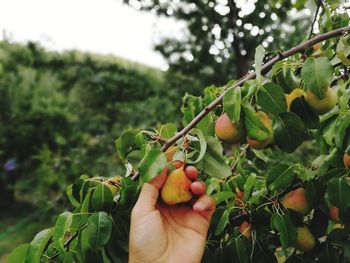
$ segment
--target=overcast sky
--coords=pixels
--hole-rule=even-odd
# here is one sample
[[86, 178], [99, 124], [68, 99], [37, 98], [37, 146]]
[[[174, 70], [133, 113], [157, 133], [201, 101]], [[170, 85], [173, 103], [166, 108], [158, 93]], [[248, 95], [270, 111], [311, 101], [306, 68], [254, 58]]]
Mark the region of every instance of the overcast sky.
[[162, 57], [152, 49], [153, 44], [160, 35], [168, 35], [181, 37], [183, 33], [183, 26], [173, 20], [157, 17], [149, 13], [142, 13], [121, 3], [121, 0], [0, 0], [0, 30], [8, 35], [12, 41], [25, 42], [29, 40], [38, 41], [44, 46], [52, 50], [78, 49], [84, 51], [106, 54], [112, 54], [126, 58], [156, 67], [166, 69], [166, 64]]

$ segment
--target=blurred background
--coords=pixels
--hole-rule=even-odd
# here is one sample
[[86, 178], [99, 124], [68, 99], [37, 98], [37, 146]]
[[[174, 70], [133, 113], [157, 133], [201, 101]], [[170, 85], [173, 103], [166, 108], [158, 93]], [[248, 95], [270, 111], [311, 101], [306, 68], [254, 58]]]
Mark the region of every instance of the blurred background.
[[30, 241], [35, 233], [45, 227], [53, 224], [55, 214], [67, 209], [66, 187], [82, 174], [97, 175], [108, 177], [123, 173], [123, 168], [118, 161], [114, 152], [114, 141], [123, 130], [133, 127], [142, 128], [153, 127], [169, 121], [180, 124], [180, 114], [181, 99], [185, 93], [198, 94], [208, 85], [222, 85], [245, 74], [250, 68], [256, 47], [261, 43], [272, 57], [277, 52], [291, 47], [307, 38], [317, 5], [315, 1], [297, 0], [200, 0], [196, 1], [178, 0], [10, 0], [1, 0], [0, 5], [0, 209], [0, 262], [6, 262], [6, 255], [18, 244]]

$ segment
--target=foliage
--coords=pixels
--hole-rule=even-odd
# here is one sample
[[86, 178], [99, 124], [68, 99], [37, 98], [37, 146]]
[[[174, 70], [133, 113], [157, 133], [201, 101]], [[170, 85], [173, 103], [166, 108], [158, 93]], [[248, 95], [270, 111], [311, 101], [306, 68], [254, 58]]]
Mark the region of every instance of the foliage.
[[26, 47], [4, 41], [0, 43], [0, 163], [3, 167], [0, 171], [0, 206], [6, 204], [6, 200], [12, 199], [15, 191], [16, 198], [38, 203], [62, 199], [64, 189], [83, 173], [110, 177], [123, 172], [115, 157], [111, 143], [124, 127], [149, 127], [170, 118], [177, 122], [180, 116], [176, 111], [178, 104], [176, 99], [182, 96], [187, 89], [198, 92], [194, 80], [177, 75], [165, 74], [154, 69], [124, 61], [75, 52], [68, 52], [61, 54], [45, 51], [36, 44], [30, 42]]
[[[30, 244], [23, 244], [12, 253], [9, 262], [127, 262], [129, 221], [131, 211], [143, 182], [147, 182], [158, 175], [170, 161], [181, 160], [196, 166], [200, 172], [199, 177], [206, 182], [207, 192], [217, 201], [217, 207], [210, 226], [203, 262], [349, 262], [350, 226], [350, 185], [348, 176], [350, 165], [346, 162], [350, 143], [350, 81], [348, 75], [349, 70], [350, 38], [348, 33], [342, 36], [324, 41], [320, 49], [309, 47], [304, 54], [295, 54], [275, 64], [267, 74], [261, 73], [261, 65], [266, 55], [264, 49], [258, 47], [255, 59], [257, 77], [236, 88], [239, 92], [227, 92], [228, 97], [220, 105], [212, 104], [207, 113], [187, 134], [175, 142], [176, 152], [171, 160], [167, 161], [167, 154], [163, 152], [169, 146], [166, 142], [178, 133], [175, 123], [167, 123], [150, 130], [132, 129], [125, 131], [115, 142], [116, 151], [127, 169], [125, 176], [108, 179], [101, 177], [83, 175], [67, 188], [67, 193], [73, 208], [72, 212], [65, 212], [58, 216], [55, 226], [38, 233]], [[181, 109], [183, 126], [188, 125], [193, 118], [235, 82], [235, 80], [222, 87], [208, 86], [201, 96], [185, 95]], [[214, 132], [214, 123], [225, 111], [232, 111], [229, 115], [232, 124], [244, 125], [246, 136], [238, 146], [220, 142]], [[311, 107], [312, 102], [307, 98], [311, 91], [319, 100], [326, 99], [327, 114], [319, 115]], [[336, 91], [337, 105], [327, 104], [327, 92], [329, 88]], [[288, 106], [286, 98], [297, 87], [304, 92], [293, 98]], [[240, 231], [241, 223], [250, 228], [250, 236]], [[256, 149], [258, 144], [267, 140], [269, 144], [265, 149]], [[336, 215], [329, 213], [330, 209], [338, 211]], [[139, 176], [139, 181], [130, 179]], [[338, 12], [331, 12], [336, 17]]]
[[[303, 9], [305, 1], [283, 1], [279, 0], [261, 1], [217, 1], [205, 0], [195, 1], [185, 0], [179, 1], [139, 0], [135, 1], [125, 0], [123, 1], [142, 11], [150, 11], [158, 15], [176, 19], [185, 25], [185, 32], [183, 37], [174, 37], [170, 35], [161, 39], [154, 48], [167, 59], [171, 70], [179, 71], [187, 75], [200, 77], [203, 85], [222, 85], [231, 79], [245, 75], [254, 57], [254, 49], [261, 43], [270, 50], [281, 50], [292, 47], [301, 41], [313, 18]], [[312, 1], [308, 1], [312, 15], [316, 10], [316, 4]]]

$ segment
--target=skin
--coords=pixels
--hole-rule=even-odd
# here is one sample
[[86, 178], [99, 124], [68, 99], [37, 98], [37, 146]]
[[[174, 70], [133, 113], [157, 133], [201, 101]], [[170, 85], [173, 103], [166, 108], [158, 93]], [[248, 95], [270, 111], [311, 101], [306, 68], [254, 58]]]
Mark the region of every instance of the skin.
[[269, 131], [271, 135], [272, 136], [261, 141], [255, 139], [249, 138], [247, 138], [247, 142], [249, 146], [253, 149], [260, 150], [264, 149], [266, 146], [273, 142], [273, 136], [272, 121], [270, 117], [265, 113], [261, 111], [260, 110], [257, 114], [261, 121], [264, 125]]
[[295, 99], [305, 95], [305, 94], [304, 90], [300, 89], [301, 88], [297, 88], [293, 90], [290, 94], [286, 95], [286, 99], [288, 111], [289, 109], [290, 111], [290, 107], [292, 103]]
[[306, 199], [305, 192], [304, 188], [299, 188], [295, 190], [288, 193], [284, 196], [282, 200], [282, 204], [287, 208], [295, 211], [300, 214], [306, 216], [309, 212], [310, 214], [310, 209]]
[[174, 263], [178, 262], [199, 263], [203, 255], [206, 241], [209, 224], [215, 209], [215, 203], [213, 199], [206, 195], [199, 197], [192, 207], [183, 205], [174, 206], [170, 206], [157, 202], [160, 190], [166, 180], [166, 175], [160, 175], [154, 179], [149, 183], [145, 183], [138, 199], [132, 211], [131, 218], [130, 236], [129, 245], [129, 263], [156, 263], [165, 262]]
[[204, 182], [200, 181], [197, 181], [192, 183], [190, 188], [192, 193], [199, 196], [204, 194], [205, 192], [205, 186]]
[[309, 90], [306, 94], [305, 98], [307, 102], [313, 110], [313, 111], [319, 115], [325, 114], [329, 111], [334, 108], [338, 101], [338, 96], [335, 90], [328, 88], [323, 98], [319, 98]]
[[215, 124], [215, 132], [218, 138], [223, 141], [229, 143], [235, 144], [239, 143], [242, 139], [244, 134], [243, 129], [236, 124], [232, 122], [226, 113], [222, 114], [217, 120]]
[[343, 162], [345, 167], [349, 169], [350, 167], [350, 155], [349, 155], [346, 153], [344, 153], [343, 158]]
[[298, 227], [297, 230], [297, 236], [298, 234], [297, 240], [295, 246], [298, 250], [304, 251], [308, 251], [312, 250], [315, 246], [316, 242], [314, 237], [307, 226], [302, 226], [304, 227]]
[[188, 178], [192, 180], [196, 180], [198, 176], [198, 171], [196, 167], [192, 166], [188, 166], [185, 168], [185, 172]]

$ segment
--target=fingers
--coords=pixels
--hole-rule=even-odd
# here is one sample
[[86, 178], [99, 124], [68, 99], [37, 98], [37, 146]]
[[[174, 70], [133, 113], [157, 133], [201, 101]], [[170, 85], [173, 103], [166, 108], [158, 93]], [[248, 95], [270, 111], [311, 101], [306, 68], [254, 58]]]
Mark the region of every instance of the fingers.
[[133, 209], [133, 214], [139, 217], [141, 217], [147, 214], [156, 210], [156, 205], [159, 194], [159, 191], [163, 185], [166, 179], [167, 173], [167, 168], [164, 168], [162, 172], [156, 177], [152, 179], [149, 183], [144, 183], [144, 184], [138, 199]]
[[209, 196], [207, 195], [203, 195], [197, 200], [193, 207], [193, 209], [194, 211], [199, 213], [209, 221], [210, 221], [215, 209], [216, 205], [215, 201]]
[[190, 187], [191, 191], [194, 195], [200, 196], [204, 194], [205, 194], [205, 185], [203, 181], [196, 181], [192, 183]]

